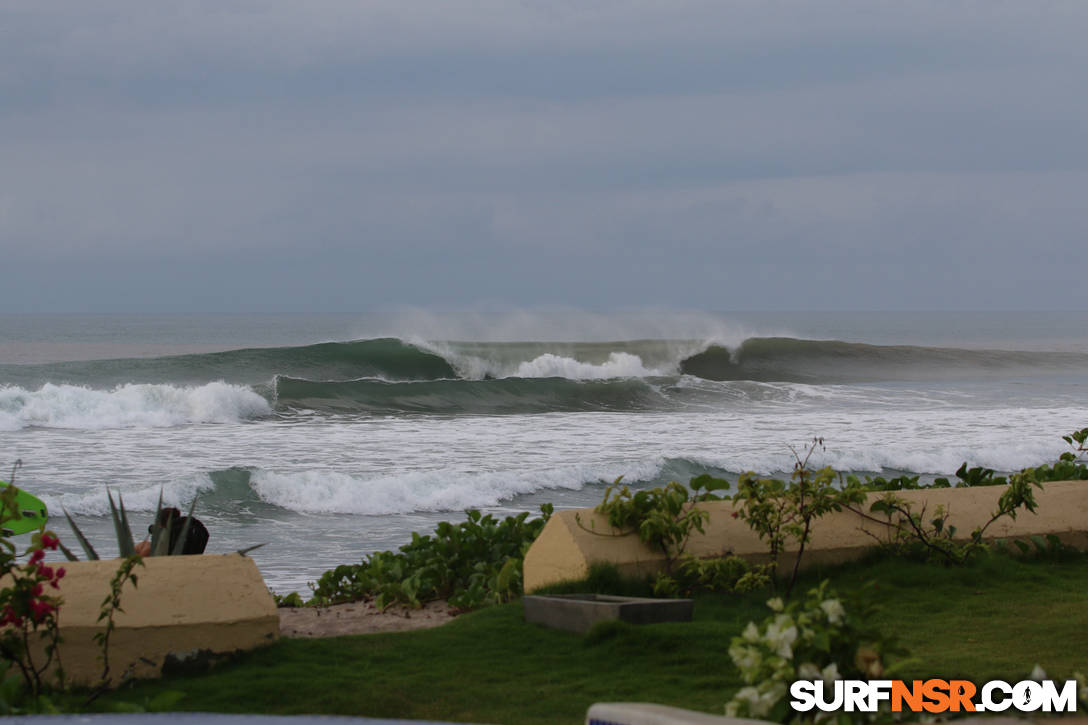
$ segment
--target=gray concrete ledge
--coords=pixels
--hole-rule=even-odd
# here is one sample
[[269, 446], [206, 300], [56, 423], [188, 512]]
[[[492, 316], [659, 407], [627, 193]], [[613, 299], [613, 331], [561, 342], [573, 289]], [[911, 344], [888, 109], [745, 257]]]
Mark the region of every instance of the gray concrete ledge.
[[634, 624], [648, 624], [672, 621], [691, 621], [693, 613], [693, 599], [656, 599], [593, 594], [569, 594], [565, 595], [528, 595], [523, 597], [524, 616], [527, 622], [578, 633], [586, 633], [598, 622], [618, 620]]

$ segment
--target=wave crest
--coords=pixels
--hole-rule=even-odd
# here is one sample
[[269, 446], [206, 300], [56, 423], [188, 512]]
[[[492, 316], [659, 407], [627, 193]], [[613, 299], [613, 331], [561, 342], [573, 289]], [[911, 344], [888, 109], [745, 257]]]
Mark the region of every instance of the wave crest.
[[494, 506], [517, 496], [547, 489], [581, 490], [587, 483], [614, 479], [622, 474], [634, 474], [634, 478], [653, 478], [659, 474], [662, 462], [647, 465], [594, 468], [586, 466], [571, 466], [533, 471], [472, 473], [443, 470], [392, 475], [369, 478], [330, 471], [308, 471], [285, 473], [257, 470], [252, 472], [250, 485], [262, 501], [297, 512], [383, 515], [419, 512], [458, 511], [470, 508]]
[[661, 375], [660, 371], [646, 368], [639, 356], [624, 352], [612, 352], [607, 360], [600, 364], [582, 362], [572, 358], [548, 353], [542, 355], [532, 360], [520, 364], [514, 377], [527, 378], [545, 378], [554, 377], [575, 380], [599, 380], [630, 377], [647, 377]]
[[34, 391], [15, 386], [0, 387], [0, 430], [12, 431], [30, 427], [94, 430], [124, 428], [162, 428], [198, 423], [230, 423], [271, 415], [269, 402], [248, 387], [218, 382], [197, 386], [181, 386], [157, 384], [125, 384], [110, 390], [96, 390], [82, 386], [48, 383]]

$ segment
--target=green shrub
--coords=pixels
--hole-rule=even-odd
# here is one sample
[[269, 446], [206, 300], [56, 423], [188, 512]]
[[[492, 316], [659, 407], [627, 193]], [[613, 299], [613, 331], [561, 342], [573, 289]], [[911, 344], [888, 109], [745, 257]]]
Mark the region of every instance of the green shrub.
[[732, 555], [723, 557], [699, 558], [686, 554], [679, 561], [670, 575], [660, 574], [654, 586], [654, 595], [664, 597], [685, 597], [704, 592], [729, 593], [734, 592], [742, 593], [756, 590], [767, 586], [770, 581], [770, 565], [754, 566], [743, 559]]
[[[948, 523], [949, 513], [942, 505], [929, 512], [924, 504], [919, 507], [894, 492], [899, 490], [952, 486], [947, 478], [937, 478], [931, 486], [918, 485], [917, 478], [903, 476], [889, 480], [867, 477], [864, 485], [854, 476], [847, 477], [847, 487], [860, 491], [884, 491], [885, 495], [874, 501], [866, 512], [857, 507], [850, 507], [855, 513], [887, 527], [885, 535], [876, 539], [883, 548], [908, 558], [938, 561], [947, 564], [961, 564], [974, 555], [989, 548], [983, 536], [992, 523], [1006, 517], [1014, 519], [1022, 509], [1034, 514], [1037, 507], [1033, 492], [1044, 482], [1064, 480], [1088, 480], [1088, 466], [1078, 458], [1084, 453], [1088, 432], [1086, 428], [1062, 438], [1075, 449], [1063, 453], [1054, 464], [1025, 469], [1007, 476], [995, 475], [995, 470], [962, 464], [956, 473], [958, 487], [1004, 486], [991, 517], [965, 537], [957, 535], [957, 528]], [[1061, 552], [1061, 544], [1040, 539], [1035, 542], [1037, 550], [1052, 554]], [[1031, 548], [1024, 542], [1014, 541], [1025, 554]]]
[[839, 511], [862, 500], [865, 493], [856, 487], [835, 485], [840, 476], [830, 466], [814, 471], [807, 466], [815, 451], [824, 447], [823, 438], [815, 438], [802, 455], [791, 447], [795, 460], [795, 465], [789, 481], [769, 478], [760, 478], [750, 472], [741, 475], [738, 484], [738, 492], [734, 498], [735, 516], [743, 520], [768, 546], [770, 557], [769, 577], [772, 585], [777, 587], [779, 559], [789, 541], [795, 542], [798, 546], [785, 592], [788, 598], [797, 578], [802, 558], [815, 520], [833, 511]]
[[580, 517], [576, 518], [579, 526], [592, 534], [622, 536], [637, 534], [644, 543], [665, 556], [666, 571], [671, 571], [674, 563], [683, 553], [693, 531], [704, 533], [704, 526], [710, 514], [696, 505], [700, 502], [723, 499], [715, 491], [727, 490], [731, 485], [726, 481], [704, 474], [689, 480], [690, 490], [681, 483], [673, 481], [662, 487], [634, 492], [627, 486], [619, 486], [622, 476], [606, 489], [603, 501], [594, 510], [606, 516], [610, 527], [616, 533], [606, 534], [582, 525]]
[[640, 577], [624, 576], [613, 563], [601, 561], [591, 564], [584, 579], [555, 582], [534, 590], [533, 594], [582, 594], [586, 593], [638, 597], [651, 597], [654, 593], [654, 580], [648, 576]]
[[269, 590], [277, 608], [297, 608], [305, 606], [305, 602], [297, 592], [292, 592], [286, 595], [281, 595]]
[[522, 564], [524, 556], [552, 513], [553, 506], [546, 504], [541, 506], [542, 517], [529, 520], [527, 512], [500, 520], [471, 509], [461, 524], [439, 523], [432, 536], [413, 533], [411, 542], [401, 547], [398, 552], [384, 551], [371, 554], [359, 564], [339, 566], [323, 574], [315, 584], [310, 584], [314, 595], [307, 604], [324, 605], [374, 598], [376, 605], [383, 608], [396, 603], [418, 607], [427, 601], [446, 599], [456, 608], [466, 610], [515, 598], [522, 593]]
[[[826, 580], [806, 594], [805, 599], [787, 603], [776, 597], [766, 603], [773, 612], [760, 623], [750, 622], [741, 635], [733, 638], [729, 650], [730, 657], [742, 676], [745, 685], [725, 707], [728, 717], [757, 718], [784, 723], [804, 720], [802, 714], [791, 711], [787, 699], [788, 686], [796, 680], [878, 679], [888, 677], [907, 662], [892, 663], [892, 659], [907, 655], [894, 638], [883, 635], [872, 623], [875, 608], [860, 591], [847, 598], [837, 595]], [[873, 718], [865, 713], [843, 714], [833, 721], [843, 723], [864, 722]]]

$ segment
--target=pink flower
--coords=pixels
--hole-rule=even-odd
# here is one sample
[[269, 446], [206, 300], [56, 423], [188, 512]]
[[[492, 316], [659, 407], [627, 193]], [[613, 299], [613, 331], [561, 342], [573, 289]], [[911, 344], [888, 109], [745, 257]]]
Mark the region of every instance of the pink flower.
[[52, 550], [56, 549], [59, 543], [59, 539], [51, 533], [46, 532], [41, 537], [41, 546]]
[[0, 626], [4, 626], [8, 624], [11, 624], [15, 626], [21, 626], [23, 621], [21, 617], [17, 615], [10, 605], [5, 607], [2, 617], [0, 615]]
[[54, 611], [55, 607], [49, 602], [40, 599], [32, 601], [30, 605], [32, 612], [32, 616], [35, 622], [39, 622]]
[[39, 576], [47, 580], [53, 580], [54, 572], [52, 568], [48, 566], [43, 564], [38, 567]]
[[44, 559], [45, 554], [43, 549], [35, 549], [31, 555], [29, 562], [31, 565], [36, 564], [40, 562]]

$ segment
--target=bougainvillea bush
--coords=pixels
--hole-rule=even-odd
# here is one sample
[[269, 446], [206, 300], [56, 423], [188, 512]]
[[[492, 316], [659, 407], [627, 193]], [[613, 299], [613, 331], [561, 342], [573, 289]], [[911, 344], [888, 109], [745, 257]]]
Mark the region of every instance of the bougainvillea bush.
[[[5, 684], [5, 690], [20, 689], [35, 709], [46, 683], [45, 674], [53, 667], [59, 682], [63, 682], [63, 672], [59, 658], [58, 610], [63, 600], [58, 596], [59, 582], [65, 575], [65, 568], [47, 565], [44, 560], [46, 550], [56, 550], [59, 544], [57, 536], [51, 531], [41, 530], [34, 533], [28, 548], [20, 555], [15, 544], [8, 537], [0, 536], [0, 577], [5, 582], [0, 591], [0, 654], [4, 661], [3, 680], [14, 679], [21, 688]], [[21, 518], [15, 498], [18, 492], [13, 483], [0, 490], [0, 524]], [[0, 703], [0, 709], [11, 710], [13, 705], [6, 696]]]

